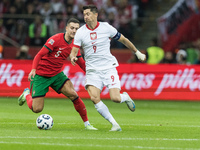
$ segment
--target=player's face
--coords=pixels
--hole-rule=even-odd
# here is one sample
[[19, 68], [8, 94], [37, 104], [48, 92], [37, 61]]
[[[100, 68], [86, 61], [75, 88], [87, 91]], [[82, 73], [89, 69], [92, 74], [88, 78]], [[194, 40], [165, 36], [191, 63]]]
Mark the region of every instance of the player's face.
[[89, 10], [91, 9], [87, 9], [83, 11], [84, 18], [84, 22], [85, 20], [86, 24], [91, 24], [89, 23], [93, 22], [97, 20], [97, 13], [94, 13]]
[[66, 28], [66, 32], [69, 37], [73, 39], [77, 30], [78, 30], [79, 26], [79, 24], [78, 23], [74, 23], [72, 22], [68, 24]]

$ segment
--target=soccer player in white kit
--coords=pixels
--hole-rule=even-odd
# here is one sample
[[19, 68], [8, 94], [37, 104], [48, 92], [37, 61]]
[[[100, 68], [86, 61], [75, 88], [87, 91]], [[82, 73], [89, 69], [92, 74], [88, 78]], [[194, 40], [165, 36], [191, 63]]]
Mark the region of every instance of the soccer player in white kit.
[[121, 128], [109, 111], [106, 105], [102, 102], [100, 98], [100, 94], [104, 86], [108, 87], [111, 100], [117, 103], [121, 103], [126, 102], [127, 106], [131, 111], [135, 111], [135, 105], [133, 101], [125, 91], [122, 95], [120, 92], [121, 89], [119, 77], [116, 68], [119, 64], [115, 57], [111, 54], [110, 49], [110, 42], [111, 38], [115, 39], [122, 43], [128, 48], [134, 52], [140, 61], [146, 61], [146, 56], [139, 51], [130, 41], [117, 31], [114, 27], [110, 25], [106, 22], [97, 22], [98, 12], [96, 5], [88, 5], [83, 7], [83, 13], [86, 24], [77, 30], [74, 40], [74, 45], [70, 54], [71, 62], [74, 66], [76, 64], [77, 58], [76, 56], [80, 47], [84, 50], [84, 56], [86, 64], [86, 82], [85, 87], [89, 94], [91, 99], [93, 102], [98, 112], [107, 120], [113, 125], [110, 131], [121, 131]]

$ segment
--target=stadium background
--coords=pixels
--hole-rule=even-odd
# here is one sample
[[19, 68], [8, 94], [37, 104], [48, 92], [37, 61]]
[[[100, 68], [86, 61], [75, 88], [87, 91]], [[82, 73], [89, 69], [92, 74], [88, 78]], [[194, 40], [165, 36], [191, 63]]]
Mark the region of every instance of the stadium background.
[[[147, 53], [147, 48], [150, 47], [151, 39], [155, 37], [158, 39], [160, 47], [164, 48], [165, 55], [169, 52], [173, 54], [174, 58], [172, 62], [163, 61], [156, 64], [140, 63], [131, 52], [117, 42], [112, 41], [112, 53], [118, 58], [120, 65], [118, 68], [119, 74], [122, 81], [122, 91], [127, 91], [134, 99], [165, 100], [200, 100], [198, 96], [200, 88], [199, 84], [200, 80], [199, 54], [200, 52], [200, 16], [199, 12], [200, 8], [200, 0], [145, 0], [141, 1], [133, 0], [122, 0], [112, 1], [112, 6], [104, 5], [103, 0], [86, 1], [82, 0], [73, 1], [69, 0], [68, 1], [56, 0], [49, 1], [41, 0], [36, 1], [26, 0], [15, 0], [13, 4], [8, 0], [4, 0], [0, 2], [0, 32], [0, 49], [1, 54], [0, 65], [0, 96], [5, 97], [18, 97], [23, 89], [30, 85], [27, 81], [27, 76], [31, 69], [32, 59], [40, 49], [46, 39], [51, 35], [59, 31], [63, 33], [66, 20], [71, 16], [76, 16], [83, 22], [80, 10], [78, 9], [82, 4], [93, 3], [97, 4], [100, 9], [99, 19], [103, 21], [107, 21], [112, 24], [122, 33], [130, 39], [142, 52]], [[89, 98], [87, 93], [84, 89], [84, 73], [77, 67], [73, 68], [67, 59], [64, 68], [65, 73], [71, 77], [77, 91], [82, 98]], [[43, 30], [44, 36], [37, 38], [33, 38], [30, 26], [38, 16], [41, 22], [46, 28], [46, 34]], [[183, 63], [176, 60], [178, 51], [183, 49], [188, 53], [188, 59]], [[66, 6], [59, 12], [44, 11], [51, 6]], [[191, 58], [196, 60], [192, 62], [189, 59], [189, 51], [185, 50], [191, 48], [197, 55]], [[50, 89], [47, 97], [63, 97], [58, 95]], [[105, 88], [102, 93], [102, 98], [107, 99], [109, 96]], [[30, 15], [27, 10], [22, 7], [31, 9], [31, 4], [34, 4], [34, 10]], [[14, 7], [17, 8], [14, 12], [9, 9]], [[107, 13], [110, 13], [111, 18], [106, 18]], [[115, 11], [122, 9], [124, 13]], [[51, 29], [58, 24], [57, 28]], [[13, 21], [13, 24], [6, 24]], [[26, 57], [24, 61], [24, 52]], [[114, 13], [114, 21], [112, 16]]]

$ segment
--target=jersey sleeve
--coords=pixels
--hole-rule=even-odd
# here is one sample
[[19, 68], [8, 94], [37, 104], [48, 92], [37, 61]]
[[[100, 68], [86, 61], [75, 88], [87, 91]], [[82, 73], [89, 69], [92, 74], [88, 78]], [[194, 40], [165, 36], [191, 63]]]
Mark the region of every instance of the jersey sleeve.
[[80, 48], [81, 46], [81, 30], [77, 30], [77, 31], [74, 38], [74, 47]]
[[33, 60], [32, 69], [36, 69], [39, 63], [39, 62], [43, 56], [47, 54], [48, 52], [49, 54], [49, 50], [47, 48], [43, 47], [42, 48], [36, 55]]
[[115, 28], [109, 24], [107, 23], [105, 24], [109, 34], [110, 34], [110, 38], [115, 38], [118, 33], [119, 35], [119, 33], [116, 28]]
[[56, 45], [56, 41], [58, 41], [54, 39], [54, 36], [53, 36], [49, 38], [44, 45], [44, 47], [46, 47], [51, 53]]

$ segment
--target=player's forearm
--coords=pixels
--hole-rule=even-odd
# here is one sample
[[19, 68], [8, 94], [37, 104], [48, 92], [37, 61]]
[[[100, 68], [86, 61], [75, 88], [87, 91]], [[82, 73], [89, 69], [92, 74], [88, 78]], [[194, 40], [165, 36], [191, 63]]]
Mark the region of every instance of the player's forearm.
[[77, 56], [78, 50], [78, 49], [73, 47], [70, 54], [70, 59]]
[[146, 56], [143, 54], [138, 50], [137, 49], [132, 42], [130, 42], [127, 38], [122, 35], [121, 35], [120, 39], [118, 40], [122, 43], [128, 48], [134, 52], [140, 61], [144, 62], [146, 60]]
[[76, 65], [76, 61], [79, 59], [76, 57], [78, 52], [79, 48], [73, 47], [70, 54], [70, 58], [72, 65], [76, 66], [74, 65]]
[[133, 51], [135, 53], [138, 51], [136, 47], [127, 39], [128, 40], [124, 43], [126, 43], [126, 47]]
[[127, 48], [131, 50], [135, 53], [137, 52], [137, 49], [132, 42], [130, 42], [127, 38], [122, 35], [121, 34], [122, 37], [118, 40], [123, 44], [127, 47]]

